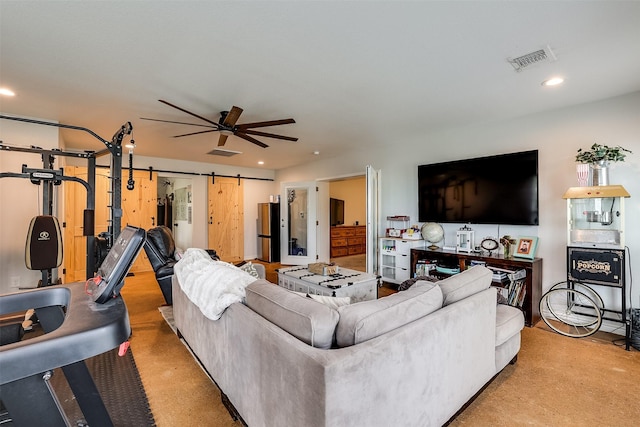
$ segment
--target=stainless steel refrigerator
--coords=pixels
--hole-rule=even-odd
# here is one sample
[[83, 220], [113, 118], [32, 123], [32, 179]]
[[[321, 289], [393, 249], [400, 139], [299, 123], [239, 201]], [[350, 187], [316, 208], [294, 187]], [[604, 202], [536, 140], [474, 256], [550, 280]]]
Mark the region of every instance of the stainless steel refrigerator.
[[257, 247], [258, 251], [258, 259], [267, 262], [280, 262], [280, 203], [258, 203], [258, 218], [257, 225], [258, 243]]

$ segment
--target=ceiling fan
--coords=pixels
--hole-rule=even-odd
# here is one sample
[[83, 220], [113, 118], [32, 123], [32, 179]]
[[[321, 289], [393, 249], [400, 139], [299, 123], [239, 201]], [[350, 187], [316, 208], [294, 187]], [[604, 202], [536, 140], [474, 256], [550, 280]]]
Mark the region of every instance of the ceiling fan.
[[297, 138], [254, 130], [254, 128], [258, 128], [296, 123], [293, 118], [249, 123], [237, 124], [238, 119], [244, 110], [234, 105], [230, 111], [222, 111], [218, 122], [213, 121], [168, 102], [164, 100], [158, 100], [162, 103], [202, 120], [208, 124], [198, 124], [148, 118], [141, 118], [141, 119], [161, 122], [181, 124], [210, 128], [209, 129], [201, 131], [172, 136], [176, 138], [212, 132], [220, 132], [218, 146], [224, 146], [228, 137], [234, 135], [250, 142], [263, 148], [269, 146], [251, 136], [252, 135], [297, 142]]

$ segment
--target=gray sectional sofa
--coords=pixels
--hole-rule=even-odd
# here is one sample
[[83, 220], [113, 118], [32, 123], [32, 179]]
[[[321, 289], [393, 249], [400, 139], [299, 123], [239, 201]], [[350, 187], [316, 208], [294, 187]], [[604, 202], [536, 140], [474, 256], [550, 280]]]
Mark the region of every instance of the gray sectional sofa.
[[377, 300], [360, 302], [335, 309], [309, 298], [304, 298], [260, 278], [246, 287], [246, 304], [233, 303], [217, 321], [208, 320], [182, 291], [179, 281], [174, 275], [173, 294], [174, 319], [179, 332], [245, 423], [252, 427], [267, 426], [440, 426], [449, 420], [518, 354], [524, 317], [517, 308], [496, 304], [496, 292], [490, 285], [492, 275], [488, 269], [478, 266], [436, 283], [419, 281], [409, 289]]

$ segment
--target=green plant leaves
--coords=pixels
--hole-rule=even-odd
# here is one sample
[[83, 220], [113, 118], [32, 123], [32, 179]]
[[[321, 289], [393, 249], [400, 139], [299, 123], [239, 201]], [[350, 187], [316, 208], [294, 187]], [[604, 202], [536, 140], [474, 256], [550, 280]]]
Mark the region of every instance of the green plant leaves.
[[624, 161], [626, 154], [624, 153], [632, 153], [631, 151], [620, 146], [611, 147], [604, 145], [594, 143], [589, 150], [578, 149], [576, 157], [576, 162], [583, 163], [595, 163], [601, 161], [608, 161], [613, 162]]

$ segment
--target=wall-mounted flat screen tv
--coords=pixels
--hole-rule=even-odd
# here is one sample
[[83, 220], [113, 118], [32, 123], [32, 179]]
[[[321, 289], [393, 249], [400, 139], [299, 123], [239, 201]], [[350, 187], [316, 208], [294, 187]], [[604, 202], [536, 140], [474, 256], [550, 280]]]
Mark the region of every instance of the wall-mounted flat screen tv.
[[538, 158], [538, 150], [522, 152], [423, 165], [418, 166], [418, 188], [419, 222], [528, 225], [539, 225]]
[[344, 200], [337, 199], [333, 198], [330, 198], [330, 226], [344, 225]]

